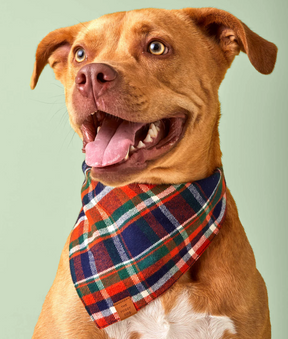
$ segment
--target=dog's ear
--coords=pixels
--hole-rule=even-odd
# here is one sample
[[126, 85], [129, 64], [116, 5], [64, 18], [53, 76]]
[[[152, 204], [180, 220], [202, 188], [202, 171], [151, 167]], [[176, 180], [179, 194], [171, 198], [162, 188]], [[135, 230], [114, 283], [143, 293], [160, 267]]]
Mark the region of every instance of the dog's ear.
[[36, 54], [36, 58], [30, 84], [31, 89], [34, 89], [38, 81], [40, 74], [48, 62], [53, 69], [55, 73], [56, 79], [60, 80], [64, 70], [67, 64], [68, 55], [70, 51], [72, 45], [78, 33], [84, 24], [81, 23], [76, 25], [68, 27], [57, 29], [49, 33], [39, 44], [37, 48]]
[[227, 60], [230, 66], [235, 56], [239, 54], [240, 50], [247, 54], [253, 66], [262, 74], [269, 74], [273, 71], [276, 60], [277, 48], [274, 44], [264, 39], [252, 31], [241, 21], [231, 14], [225, 11], [213, 8], [186, 8], [182, 11], [190, 16], [190, 18], [208, 35], [216, 39], [222, 49]]

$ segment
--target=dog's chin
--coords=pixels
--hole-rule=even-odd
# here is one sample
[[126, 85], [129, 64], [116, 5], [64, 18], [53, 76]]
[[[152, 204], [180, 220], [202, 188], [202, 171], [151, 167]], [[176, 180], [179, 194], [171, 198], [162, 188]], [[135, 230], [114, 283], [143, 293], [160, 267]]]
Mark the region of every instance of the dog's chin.
[[172, 152], [185, 133], [187, 119], [187, 115], [183, 113], [176, 113], [167, 118], [147, 123], [139, 122], [134, 122], [120, 118], [104, 112], [98, 111], [90, 115], [82, 124], [80, 128], [83, 136], [83, 152], [86, 153], [86, 162], [88, 166], [92, 167], [91, 173], [92, 179], [111, 186], [120, 186], [128, 183], [139, 182], [139, 178], [147, 177], [147, 173], [153, 168], [159, 166], [163, 157]]

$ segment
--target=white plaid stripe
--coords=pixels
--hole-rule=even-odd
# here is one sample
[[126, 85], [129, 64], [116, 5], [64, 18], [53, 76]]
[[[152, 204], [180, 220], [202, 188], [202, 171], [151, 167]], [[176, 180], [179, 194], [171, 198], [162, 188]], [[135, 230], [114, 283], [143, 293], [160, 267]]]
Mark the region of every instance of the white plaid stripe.
[[107, 186], [105, 186], [105, 187], [99, 194], [94, 197], [93, 192], [90, 192], [87, 194], [91, 196], [91, 200], [90, 198], [89, 201], [84, 207], [84, 211], [87, 211], [97, 205], [100, 200], [112, 190], [113, 190], [113, 187]]
[[83, 216], [79, 218], [74, 226], [74, 229], [76, 229], [79, 225], [80, 224], [84, 221], [88, 219], [87, 218], [85, 214], [84, 216]]

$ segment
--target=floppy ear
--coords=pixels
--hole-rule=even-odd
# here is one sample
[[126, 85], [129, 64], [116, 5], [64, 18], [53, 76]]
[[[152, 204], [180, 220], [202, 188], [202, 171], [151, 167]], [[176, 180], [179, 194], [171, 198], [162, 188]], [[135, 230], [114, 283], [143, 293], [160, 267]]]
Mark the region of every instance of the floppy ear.
[[60, 80], [63, 72], [67, 64], [68, 55], [70, 51], [72, 45], [78, 33], [84, 24], [81, 23], [76, 25], [68, 27], [57, 29], [49, 33], [39, 44], [37, 48], [36, 54], [36, 58], [30, 84], [31, 89], [34, 89], [38, 81], [40, 75], [45, 66], [48, 62], [53, 69], [55, 73], [56, 79]]
[[272, 72], [276, 61], [277, 47], [272, 43], [264, 39], [252, 31], [241, 21], [231, 14], [225, 11], [213, 8], [186, 8], [182, 10], [208, 35], [214, 37], [224, 52], [224, 54], [230, 66], [235, 56], [239, 54], [240, 50], [246, 53], [253, 66], [262, 74], [268, 74]]

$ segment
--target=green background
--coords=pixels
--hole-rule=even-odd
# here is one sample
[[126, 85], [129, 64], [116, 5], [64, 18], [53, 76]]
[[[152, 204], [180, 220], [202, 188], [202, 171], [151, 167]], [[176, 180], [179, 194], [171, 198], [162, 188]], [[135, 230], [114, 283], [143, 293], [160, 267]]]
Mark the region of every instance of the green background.
[[96, 18], [106, 13], [145, 7], [173, 8], [214, 6], [229, 11], [243, 21], [255, 32], [276, 44], [279, 50], [275, 71], [269, 76], [262, 75], [255, 70], [244, 53], [236, 58], [220, 89], [222, 112], [220, 128], [221, 143], [226, 179], [238, 206], [241, 219], [255, 253], [257, 265], [267, 284], [271, 314], [273, 339], [284, 339], [288, 337], [287, 306], [288, 302], [287, 279], [287, 186], [287, 52], [287, 16], [288, 2], [280, 0], [233, 1], [229, 0], [162, 1], [158, 0], [116, 1], [35, 0], [25, 1], [4, 1], [0, 2], [1, 50], [0, 94], [1, 98], [1, 202], [1, 237], [0, 254], [1, 289], [0, 338], [31, 338], [44, 298], [53, 281], [63, 245], [77, 217], [80, 206], [80, 189], [83, 178], [81, 170], [82, 159], [81, 142], [69, 126], [62, 87], [54, 78], [52, 70], [46, 67], [34, 92], [29, 89], [29, 82], [33, 67], [36, 46], [47, 33], [57, 28]]

